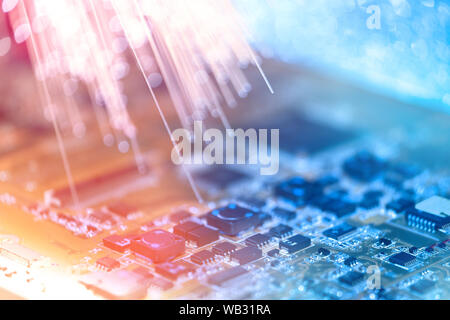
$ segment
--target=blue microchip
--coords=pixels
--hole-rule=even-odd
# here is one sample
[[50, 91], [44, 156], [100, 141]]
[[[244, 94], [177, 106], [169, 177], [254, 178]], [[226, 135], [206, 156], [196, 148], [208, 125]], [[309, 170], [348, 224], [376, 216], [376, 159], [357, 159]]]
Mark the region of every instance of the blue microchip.
[[389, 262], [402, 266], [408, 267], [409, 266], [416, 261], [416, 257], [412, 255], [405, 252], [401, 252], [393, 255], [389, 258]]
[[324, 231], [323, 234], [328, 237], [336, 240], [340, 240], [343, 237], [356, 230], [356, 227], [350, 225], [346, 223], [343, 223], [339, 225], [331, 228]]
[[244, 208], [240, 207], [235, 204], [229, 204], [228, 206], [213, 210], [207, 214], [206, 218], [209, 225], [214, 227], [220, 230], [223, 234], [230, 235], [236, 235], [240, 232], [254, 227], [260, 224], [260, 218], [258, 213], [249, 209]]
[[296, 218], [296, 212], [294, 211], [289, 210], [281, 208], [274, 208], [272, 211], [274, 215], [284, 220], [292, 220]]
[[291, 237], [286, 240], [279, 243], [279, 245], [280, 249], [284, 249], [288, 251], [287, 252], [291, 254], [310, 246], [311, 244], [311, 239], [299, 234], [296, 235]]

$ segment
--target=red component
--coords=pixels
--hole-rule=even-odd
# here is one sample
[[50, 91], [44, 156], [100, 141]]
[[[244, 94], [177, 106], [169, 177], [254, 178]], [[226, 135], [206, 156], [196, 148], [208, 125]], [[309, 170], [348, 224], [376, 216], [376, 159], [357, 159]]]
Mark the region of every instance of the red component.
[[103, 242], [104, 246], [113, 250], [123, 253], [131, 244], [131, 242], [129, 238], [122, 236], [116, 235], [112, 235], [103, 239]]
[[158, 263], [168, 261], [183, 253], [185, 249], [185, 240], [181, 237], [164, 230], [156, 229], [143, 234], [139, 239], [132, 240], [131, 245], [131, 250], [140, 255], [150, 259], [155, 263]]

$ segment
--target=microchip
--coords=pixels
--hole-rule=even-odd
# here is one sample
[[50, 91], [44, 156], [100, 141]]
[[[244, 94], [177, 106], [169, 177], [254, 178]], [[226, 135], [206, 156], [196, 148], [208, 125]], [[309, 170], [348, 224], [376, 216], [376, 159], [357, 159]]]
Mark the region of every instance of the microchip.
[[349, 267], [353, 267], [357, 263], [357, 259], [354, 257], [348, 257], [348, 258], [344, 260], [344, 264]]
[[213, 246], [212, 251], [214, 253], [218, 255], [224, 256], [230, 254], [237, 248], [236, 245], [233, 244], [229, 242], [222, 242]]
[[221, 286], [225, 284], [229, 281], [233, 279], [235, 279], [244, 274], [246, 274], [249, 272], [241, 266], [237, 266], [217, 273], [208, 278], [208, 283], [215, 285]]
[[231, 169], [225, 166], [208, 166], [205, 170], [195, 173], [195, 177], [200, 183], [205, 185], [219, 190], [223, 190], [238, 182], [242, 182], [250, 178], [250, 176], [242, 172]]
[[102, 268], [106, 269], [108, 271], [112, 271], [110, 270], [116, 269], [120, 267], [120, 262], [110, 257], [102, 257], [96, 261], [96, 264]]
[[125, 218], [132, 214], [137, 212], [138, 210], [137, 208], [131, 205], [121, 202], [117, 202], [115, 203], [107, 206], [107, 209], [111, 212], [121, 217]]
[[269, 230], [269, 234], [271, 237], [282, 238], [283, 238], [291, 234], [293, 230], [293, 228], [289, 226], [282, 224], [280, 224], [274, 227]]
[[231, 256], [230, 256], [232, 260], [237, 262], [242, 265], [256, 260], [262, 257], [262, 250], [258, 248], [254, 247], [245, 247], [243, 248], [238, 250], [231, 253]]
[[186, 236], [186, 239], [191, 241], [195, 243], [197, 247], [200, 247], [213, 242], [219, 239], [219, 234], [218, 230], [212, 229], [208, 227], [204, 226], [200, 226], [200, 227], [194, 229], [188, 232]]
[[160, 274], [172, 280], [176, 280], [177, 279], [181, 276], [189, 273], [195, 271], [195, 267], [191, 264], [184, 261], [178, 261], [176, 262], [169, 262], [158, 264], [155, 267], [155, 271]]
[[364, 278], [364, 274], [360, 272], [355, 271], [351, 271], [338, 278], [339, 282], [340, 282], [349, 286], [353, 286], [361, 282]]
[[104, 246], [111, 249], [122, 253], [126, 251], [130, 246], [132, 241], [128, 238], [123, 236], [116, 235], [112, 235], [103, 239], [103, 242]]
[[398, 265], [407, 267], [414, 263], [416, 259], [416, 257], [410, 254], [403, 252], [398, 253], [393, 255], [389, 258], [389, 262], [393, 263]]
[[177, 225], [173, 227], [173, 233], [183, 237], [184, 238], [186, 238], [188, 233], [189, 232], [197, 228], [202, 227], [200, 226], [202, 225], [192, 221], [188, 221]]
[[281, 241], [279, 244], [280, 249], [284, 249], [285, 250], [290, 254], [294, 253], [305, 248], [309, 247], [311, 244], [311, 239], [302, 235], [298, 234], [296, 235], [291, 237], [284, 241]]
[[139, 275], [140, 276], [144, 279], [146, 280], [154, 278], [153, 274], [146, 268], [141, 266], [139, 266], [134, 269], [133, 270], [134, 273]]
[[268, 256], [273, 257], [277, 257], [279, 254], [279, 249], [273, 249], [268, 252], [267, 253]]
[[330, 250], [329, 250], [325, 248], [319, 248], [318, 251], [319, 255], [323, 256], [327, 256], [330, 255]]
[[410, 289], [420, 294], [425, 294], [432, 290], [435, 285], [435, 282], [432, 281], [427, 279], [423, 279], [410, 286]]
[[401, 213], [405, 211], [405, 210], [413, 207], [414, 205], [414, 201], [408, 199], [402, 198], [398, 198], [400, 199], [393, 200], [389, 202], [386, 204], [386, 208], [387, 210], [391, 210], [397, 213]]
[[271, 238], [269, 236], [258, 233], [250, 237], [249, 237], [245, 240], [245, 244], [248, 246], [260, 247], [265, 245], [269, 242]]
[[139, 255], [149, 259], [156, 263], [164, 262], [170, 260], [184, 252], [185, 248], [185, 240], [182, 238], [167, 231], [158, 229], [154, 229], [144, 234], [137, 239], [132, 240], [130, 248], [132, 251]]
[[[438, 197], [432, 197], [417, 204], [415, 208], [408, 208], [405, 213], [405, 216], [409, 225], [429, 232], [436, 232], [436, 230], [450, 228], [450, 216], [446, 212], [450, 210], [450, 209], [446, 207], [450, 201], [444, 198]], [[422, 211], [420, 208], [424, 209], [429, 211]], [[441, 210], [443, 210], [439, 213], [436, 213]]]
[[173, 223], [178, 223], [182, 221], [187, 219], [193, 215], [189, 212], [185, 210], [181, 210], [172, 214], [169, 216], [169, 220]]
[[281, 208], [274, 208], [272, 212], [273, 212], [273, 214], [281, 219], [288, 221], [291, 220], [295, 219], [296, 215], [296, 212], [294, 211], [289, 210]]
[[214, 259], [214, 254], [210, 251], [206, 250], [202, 250], [202, 251], [196, 253], [191, 256], [191, 261], [195, 263], [201, 265], [210, 262]]
[[357, 228], [346, 223], [343, 223], [339, 225], [328, 229], [324, 231], [323, 232], [324, 235], [328, 237], [337, 240], [343, 239], [342, 238], [355, 230]]
[[346, 174], [352, 178], [359, 181], [368, 182], [372, 181], [379, 177], [385, 167], [384, 161], [380, 159], [376, 156], [368, 151], [360, 151], [355, 154], [345, 161], [343, 165], [343, 169]]
[[379, 244], [383, 246], [388, 246], [393, 243], [392, 242], [390, 239], [384, 238], [380, 238], [378, 241]]
[[260, 224], [259, 214], [252, 210], [240, 207], [233, 203], [226, 206], [218, 209], [214, 209], [206, 215], [208, 225], [212, 226], [220, 230], [223, 234], [230, 235], [236, 235], [242, 231], [255, 227]]

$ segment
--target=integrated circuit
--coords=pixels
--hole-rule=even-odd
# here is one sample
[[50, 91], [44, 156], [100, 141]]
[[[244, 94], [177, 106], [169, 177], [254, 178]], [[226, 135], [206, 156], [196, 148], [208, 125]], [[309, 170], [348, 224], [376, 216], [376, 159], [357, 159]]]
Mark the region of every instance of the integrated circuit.
[[245, 240], [245, 244], [248, 246], [260, 247], [265, 245], [269, 242], [271, 238], [269, 236], [262, 234], [259, 233], [249, 237]]
[[211, 262], [214, 258], [214, 254], [211, 251], [207, 250], [203, 250], [196, 253], [191, 256], [191, 261], [195, 263], [200, 265]]
[[215, 285], [221, 286], [226, 284], [229, 280], [235, 279], [242, 275], [246, 274], [249, 272], [241, 266], [237, 266], [220, 272], [213, 275], [208, 278], [208, 283]]
[[137, 239], [133, 240], [130, 247], [132, 251], [139, 255], [149, 259], [156, 263], [164, 262], [170, 260], [184, 252], [185, 248], [185, 241], [184, 239], [165, 230], [156, 229], [148, 232], [141, 236]]
[[229, 242], [222, 242], [213, 246], [212, 251], [213, 253], [221, 256], [225, 256], [230, 254], [234, 251], [235, 251], [237, 247], [233, 244]]
[[254, 261], [262, 257], [262, 250], [256, 247], [245, 247], [236, 251], [232, 252], [230, 256], [232, 260], [237, 262], [241, 265]]
[[280, 250], [284, 249], [285, 250], [290, 254], [294, 253], [305, 248], [309, 247], [311, 244], [311, 239], [302, 235], [298, 234], [296, 235], [291, 237], [286, 240], [279, 243]]
[[336, 240], [340, 240], [352, 232], [356, 230], [356, 227], [350, 225], [346, 223], [341, 224], [323, 231], [323, 234], [328, 237]]
[[402, 266], [407, 267], [411, 266], [416, 260], [416, 257], [412, 255], [405, 252], [401, 252], [393, 255], [389, 258], [389, 262], [390, 262], [394, 264]]
[[338, 281], [349, 286], [354, 286], [361, 282], [364, 278], [364, 274], [360, 272], [354, 271], [349, 271], [349, 272], [342, 276], [338, 278]]
[[219, 234], [218, 230], [214, 229], [204, 226], [199, 226], [199, 227], [192, 230], [187, 233], [186, 238], [188, 240], [193, 242], [198, 247], [200, 247], [206, 245], [215, 241], [219, 239]]
[[268, 234], [270, 237], [283, 238], [292, 234], [293, 228], [289, 226], [282, 224], [280, 224], [270, 229]]
[[169, 262], [158, 264], [155, 267], [155, 271], [160, 274], [172, 280], [177, 280], [180, 276], [185, 275], [191, 272], [195, 271], [195, 269], [194, 265], [184, 261], [179, 261], [175, 262]]
[[208, 213], [206, 218], [209, 225], [218, 229], [224, 234], [229, 235], [236, 235], [242, 231], [252, 228], [256, 226], [260, 223], [259, 214], [252, 210], [240, 207], [235, 204], [228, 204], [230, 205], [221, 208], [215, 209]]
[[102, 257], [96, 261], [97, 266], [98, 266], [108, 271], [119, 268], [120, 266], [120, 262], [110, 257]]

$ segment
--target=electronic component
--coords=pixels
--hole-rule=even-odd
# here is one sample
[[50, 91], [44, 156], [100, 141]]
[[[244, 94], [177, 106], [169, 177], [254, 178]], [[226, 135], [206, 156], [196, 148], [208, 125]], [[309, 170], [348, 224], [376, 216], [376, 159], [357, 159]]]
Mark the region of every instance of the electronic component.
[[386, 208], [387, 210], [391, 210], [397, 213], [401, 213], [405, 211], [405, 210], [414, 206], [414, 202], [412, 200], [403, 198], [398, 198], [400, 199], [393, 200], [389, 202], [386, 204]]
[[341, 224], [331, 228], [324, 231], [323, 232], [324, 235], [328, 237], [336, 240], [340, 240], [352, 232], [356, 230], [356, 227], [350, 225], [346, 223]]
[[338, 281], [349, 286], [354, 286], [361, 282], [364, 278], [364, 274], [360, 272], [354, 271], [349, 271], [349, 272], [342, 276], [338, 278]]
[[242, 231], [252, 228], [258, 225], [260, 221], [257, 213], [249, 209], [244, 208], [240, 207], [235, 204], [229, 204], [228, 206], [213, 210], [207, 214], [207, 223], [212, 226], [218, 229], [223, 233], [227, 235], [236, 235]]
[[225, 284], [229, 281], [233, 279], [235, 279], [244, 274], [246, 274], [249, 272], [241, 266], [237, 266], [220, 272], [213, 275], [208, 278], [208, 283], [212, 284], [213, 285], [221, 286]]
[[188, 221], [177, 225], [173, 227], [173, 233], [178, 235], [184, 238], [186, 238], [188, 233], [189, 232], [195, 229], [200, 227], [202, 225], [192, 221]]
[[273, 257], [277, 257], [279, 254], [279, 249], [273, 249], [267, 252], [267, 254], [268, 256]]
[[344, 260], [344, 265], [349, 266], [347, 267], [352, 267], [356, 265], [357, 263], [357, 259], [354, 257], [348, 257], [348, 258]]
[[380, 238], [378, 241], [379, 244], [383, 246], [388, 246], [393, 243], [392, 242], [390, 239], [384, 238]]
[[213, 246], [212, 251], [215, 254], [223, 256], [227, 255], [234, 251], [237, 247], [233, 244], [229, 242], [222, 242]]
[[321, 248], [318, 249], [318, 254], [322, 256], [326, 256], [330, 255], [330, 250], [321, 247]]
[[130, 249], [136, 253], [151, 260], [156, 263], [168, 261], [183, 253], [185, 249], [185, 240], [178, 236], [164, 230], [156, 229], [144, 234], [137, 239], [132, 241]]
[[243, 248], [235, 251], [231, 253], [230, 258], [231, 256], [231, 260], [235, 261], [242, 265], [256, 260], [262, 257], [262, 250], [258, 248], [254, 247], [245, 247]]
[[119, 252], [123, 253], [124, 252], [130, 247], [131, 243], [130, 239], [126, 237], [118, 235], [112, 235], [103, 239], [103, 245], [106, 247], [116, 251]]
[[183, 275], [185, 275], [191, 272], [195, 271], [195, 269], [194, 265], [184, 261], [179, 261], [175, 262], [167, 262], [155, 265], [155, 271], [160, 274], [172, 280], [176, 280]]
[[410, 247], [408, 251], [413, 254], [416, 254], [418, 250], [418, 248], [413, 246], [414, 247]]
[[416, 292], [417, 293], [421, 294], [425, 294], [432, 290], [434, 288], [435, 284], [436, 283], [432, 281], [427, 279], [422, 279], [424, 280], [420, 280], [412, 285], [410, 287], [411, 290]]
[[110, 257], [102, 257], [96, 261], [97, 266], [98, 266], [108, 271], [119, 268], [120, 266], [120, 262]]
[[115, 221], [111, 214], [110, 214], [106, 212], [98, 211], [98, 210], [89, 214], [89, 219], [95, 223], [100, 224], [104, 224], [108, 223], [111, 224], [115, 224]]
[[289, 210], [277, 207], [272, 210], [272, 213], [279, 218], [283, 220], [289, 221], [290, 220], [295, 219], [296, 215], [296, 212], [294, 211]]
[[381, 173], [385, 166], [385, 163], [380, 159], [371, 153], [367, 151], [360, 151], [345, 161], [343, 165], [344, 172], [349, 175], [353, 179], [365, 182], [369, 182], [374, 180], [379, 177]]
[[266, 245], [270, 240], [270, 237], [259, 233], [249, 237], [245, 240], [245, 244], [248, 246], [252, 246], [259, 247]]
[[214, 255], [211, 251], [207, 250], [203, 250], [196, 253], [191, 256], [191, 261], [195, 263], [201, 265], [210, 262], [214, 259]]
[[198, 247], [200, 247], [213, 242], [219, 239], [219, 234], [218, 230], [214, 229], [204, 226], [199, 226], [199, 227], [192, 230], [187, 233], [186, 238], [188, 240], [193, 242]]
[[395, 254], [390, 257], [389, 260], [391, 263], [406, 267], [408, 267], [413, 264], [416, 260], [416, 257], [410, 254], [404, 252], [400, 252], [400, 253]]
[[410, 226], [429, 232], [433, 233], [440, 229], [445, 229], [450, 227], [450, 216], [443, 215], [438, 215], [418, 210], [414, 208], [410, 208], [405, 212], [405, 216], [407, 221]]
[[294, 253], [305, 248], [309, 247], [311, 244], [311, 239], [299, 234], [296, 235], [291, 237], [286, 240], [279, 243], [279, 246], [280, 250], [285, 250], [290, 254]]
[[282, 224], [280, 224], [270, 229], [268, 235], [272, 237], [281, 238], [283, 238], [290, 235], [292, 233], [293, 229], [292, 227]]

